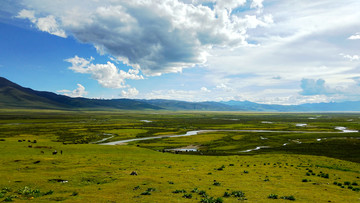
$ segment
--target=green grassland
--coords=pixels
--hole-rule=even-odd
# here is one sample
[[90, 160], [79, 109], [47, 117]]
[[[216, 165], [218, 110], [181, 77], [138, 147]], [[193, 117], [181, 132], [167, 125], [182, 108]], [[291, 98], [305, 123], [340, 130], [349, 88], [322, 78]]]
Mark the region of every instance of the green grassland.
[[[289, 202], [294, 198], [296, 202], [360, 202], [360, 133], [336, 133], [335, 127], [341, 126], [354, 130], [360, 130], [360, 114], [353, 113], [341, 114], [314, 114], [206, 112], [129, 111], [92, 111], [0, 110], [0, 201], [20, 201], [46, 202], [52, 201], [75, 202], [237, 202]], [[108, 137], [107, 142], [134, 138], [164, 135], [182, 134], [192, 130], [217, 130], [186, 137], [168, 138], [138, 141], [116, 146], [90, 144]], [[188, 146], [196, 146], [199, 151], [193, 152], [162, 152], [167, 149], [179, 148]], [[297, 132], [243, 132], [226, 130], [259, 130], [292, 131]], [[244, 152], [244, 150], [253, 149], [259, 146], [268, 146], [259, 150]], [[301, 128], [295, 124], [308, 124]], [[138, 175], [129, 175], [135, 170]], [[57, 155], [52, 154], [56, 149]]]

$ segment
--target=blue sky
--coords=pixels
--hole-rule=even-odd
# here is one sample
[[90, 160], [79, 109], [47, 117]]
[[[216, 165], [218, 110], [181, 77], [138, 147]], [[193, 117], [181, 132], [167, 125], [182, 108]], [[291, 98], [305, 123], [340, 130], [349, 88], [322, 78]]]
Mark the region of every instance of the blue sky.
[[283, 104], [294, 104], [339, 101], [360, 100], [360, 2], [356, 0], [335, 1], [285, 0], [162, 0], [136, 1], [114, 0], [95, 1], [65, 0], [1, 0], [0, 5], [0, 75], [26, 87], [44, 91], [50, 91], [75, 97], [102, 98], [130, 98], [153, 99], [157, 98], [193, 101], [209, 101], [246, 100], [260, 103]]

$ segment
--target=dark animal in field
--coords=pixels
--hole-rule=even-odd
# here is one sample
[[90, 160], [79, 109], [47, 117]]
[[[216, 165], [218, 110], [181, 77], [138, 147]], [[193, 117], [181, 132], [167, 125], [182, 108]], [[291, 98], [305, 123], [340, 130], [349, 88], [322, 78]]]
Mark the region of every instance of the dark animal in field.
[[28, 140], [28, 142], [31, 142], [31, 140]]
[[136, 171], [132, 171], [130, 175], [138, 175]]
[[34, 140], [33, 143], [37, 143], [37, 140]]
[[44, 151], [41, 151], [41, 154], [44, 154]]
[[34, 164], [36, 164], [40, 163], [40, 161], [35, 161]]
[[18, 140], [18, 142], [22, 142], [22, 140]]
[[29, 148], [32, 148], [32, 145], [28, 145]]
[[57, 153], [56, 149], [54, 152], [51, 153], [54, 155], [58, 154]]
[[60, 153], [62, 154], [63, 152], [61, 149]]

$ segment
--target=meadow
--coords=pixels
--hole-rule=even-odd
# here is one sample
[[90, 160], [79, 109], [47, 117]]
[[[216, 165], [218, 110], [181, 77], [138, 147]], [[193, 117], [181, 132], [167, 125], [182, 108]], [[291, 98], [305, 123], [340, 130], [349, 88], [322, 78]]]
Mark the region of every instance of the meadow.
[[[235, 202], [243, 201], [252, 202], [360, 202], [360, 134], [355, 130], [360, 130], [360, 113], [257, 113], [235, 112], [184, 112], [162, 111], [67, 111], [45, 110], [4, 110], [0, 110], [0, 201], [20, 201], [46, 202], [52, 201], [75, 202]], [[161, 139], [142, 140], [121, 145], [103, 145], [99, 143], [155, 136], [166, 136]], [[197, 135], [171, 138], [165, 135], [179, 135], [194, 130], [211, 130]], [[193, 147], [197, 151], [185, 151]]]

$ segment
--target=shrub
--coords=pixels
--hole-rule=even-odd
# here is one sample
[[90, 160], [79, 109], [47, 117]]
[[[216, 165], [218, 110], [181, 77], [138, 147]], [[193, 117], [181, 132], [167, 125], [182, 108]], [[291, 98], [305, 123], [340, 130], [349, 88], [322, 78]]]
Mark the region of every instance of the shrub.
[[183, 189], [181, 190], [176, 190], [171, 193], [185, 193], [187, 192]]
[[52, 190], [47, 191], [49, 192], [44, 193], [44, 195], [49, 195], [53, 194], [54, 191]]
[[348, 186], [348, 189], [353, 189], [353, 187], [352, 186]]
[[339, 184], [335, 181], [335, 182], [332, 183], [335, 185]]
[[3, 201], [5, 202], [9, 202], [13, 201], [11, 196], [6, 197]]
[[358, 183], [354, 182], [351, 184], [354, 186], [358, 186]]
[[306, 176], [310, 176], [310, 172], [309, 174], [307, 171]]
[[308, 179], [302, 179], [302, 182], [308, 182]]
[[248, 173], [250, 172], [245, 170], [243, 172], [247, 174]]
[[214, 197], [208, 197], [210, 198], [205, 198], [201, 199], [201, 203], [223, 203], [223, 199], [219, 197], [219, 198], [214, 199]]
[[290, 195], [291, 196], [282, 196], [281, 199], [289, 200], [294, 201], [296, 200], [294, 196]]
[[223, 165], [221, 167], [216, 170], [222, 170], [226, 167]]
[[198, 193], [198, 191], [199, 193], [198, 188], [195, 188], [190, 192], [194, 193]]
[[140, 194], [142, 195], [151, 195], [151, 192], [150, 191], [146, 191], [142, 193]]
[[275, 194], [271, 194], [267, 197], [270, 199], [278, 199], [278, 195]]
[[350, 182], [349, 181], [345, 181], [344, 184], [345, 185], [350, 185]]
[[226, 192], [225, 192], [223, 196], [224, 197], [230, 197], [232, 195], [230, 193]]
[[201, 191], [200, 190], [198, 194], [203, 197], [207, 198], [208, 196], [206, 193], [206, 191], [202, 190]]
[[232, 191], [231, 195], [233, 195], [235, 197], [245, 197], [245, 193], [241, 191]]
[[152, 191], [156, 191], [156, 189], [154, 188], [148, 188], [147, 191], [152, 192]]
[[192, 198], [192, 194], [185, 194], [184, 193], [183, 198], [191, 199]]
[[167, 182], [170, 184], [174, 184], [174, 182], [170, 181]]
[[221, 184], [220, 182], [216, 182], [216, 180], [213, 184], [213, 185], [218, 186], [222, 185]]

